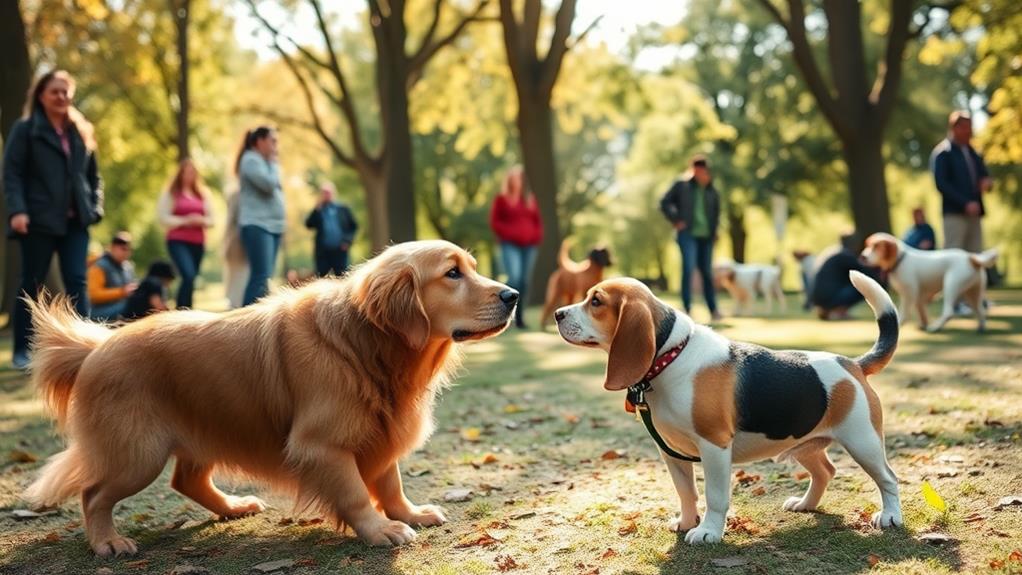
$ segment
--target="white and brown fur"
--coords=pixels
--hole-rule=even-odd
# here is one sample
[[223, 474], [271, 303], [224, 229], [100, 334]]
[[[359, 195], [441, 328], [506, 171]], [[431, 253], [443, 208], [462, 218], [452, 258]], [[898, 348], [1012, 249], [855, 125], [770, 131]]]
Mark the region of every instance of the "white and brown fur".
[[646, 397], [655, 426], [673, 449], [702, 458], [706, 489], [706, 514], [700, 523], [692, 463], [663, 455], [681, 502], [681, 514], [668, 525], [674, 531], [687, 531], [685, 539], [690, 545], [721, 541], [730, 500], [732, 464], [771, 458], [794, 458], [811, 473], [811, 483], [805, 495], [788, 499], [782, 507], [790, 511], [814, 511], [835, 471], [825, 449], [833, 441], [839, 442], [879, 486], [883, 508], [872, 517], [873, 525], [884, 528], [903, 524], [897, 480], [887, 461], [884, 447], [881, 405], [866, 376], [879, 372], [890, 360], [896, 348], [899, 322], [892, 301], [879, 284], [854, 270], [850, 279], [876, 312], [881, 334], [872, 349], [855, 360], [831, 353], [802, 351], [773, 351], [756, 345], [732, 342], [658, 300], [643, 284], [629, 278], [608, 280], [592, 288], [583, 302], [559, 309], [555, 314], [562, 337], [571, 344], [605, 349], [609, 353], [605, 389], [622, 390], [640, 381], [656, 357], [688, 338], [688, 343], [676, 360], [654, 379]]
[[733, 262], [721, 262], [713, 266], [713, 271], [716, 281], [728, 291], [735, 303], [735, 309], [734, 314], [740, 316], [750, 312], [752, 305], [761, 293], [764, 297], [767, 313], [772, 313], [774, 309], [774, 299], [778, 300], [781, 312], [786, 311], [786, 302], [781, 285], [781, 272], [778, 266], [766, 264], [748, 264]]
[[262, 299], [255, 304], [222, 315], [192, 311], [155, 314], [116, 330], [77, 317], [65, 301], [31, 303], [35, 330], [32, 376], [68, 441], [67, 449], [53, 456], [24, 495], [34, 505], [53, 506], [74, 495], [81, 497], [86, 537], [97, 555], [136, 553], [136, 543], [114, 530], [112, 507], [145, 488], [158, 477], [170, 457], [176, 458], [171, 487], [217, 515], [228, 519], [264, 510], [258, 497], [226, 495], [213, 484], [214, 471], [237, 472], [296, 495], [302, 505], [314, 505], [372, 545], [406, 544], [416, 536], [410, 526], [442, 524], [446, 519], [439, 507], [413, 504], [404, 494], [398, 460], [426, 441], [433, 429], [432, 410], [435, 396], [459, 362], [456, 342], [491, 337], [507, 328], [518, 293], [475, 272], [476, 262], [467, 252], [446, 241], [396, 244], [341, 279], [324, 279]]
[[[910, 311], [914, 309], [917, 313], [920, 327], [930, 332], [939, 331], [954, 315], [954, 305], [962, 299], [972, 307], [977, 318], [979, 332], [985, 329], [986, 313], [984, 301], [987, 283], [987, 269], [996, 263], [997, 249], [991, 249], [977, 255], [960, 249], [920, 250], [909, 246], [894, 236], [884, 233], [876, 233], [867, 238], [861, 257], [866, 263], [876, 266], [889, 273], [890, 282], [899, 295], [899, 314], [903, 323], [908, 320]], [[941, 291], [943, 295], [942, 315], [934, 322], [929, 324], [926, 306]]]

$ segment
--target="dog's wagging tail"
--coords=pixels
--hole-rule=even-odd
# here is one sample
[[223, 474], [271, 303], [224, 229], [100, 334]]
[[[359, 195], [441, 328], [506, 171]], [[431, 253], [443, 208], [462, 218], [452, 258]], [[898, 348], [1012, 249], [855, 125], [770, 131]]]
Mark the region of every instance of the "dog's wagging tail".
[[890, 297], [880, 284], [863, 273], [852, 270], [850, 274], [850, 279], [853, 285], [864, 297], [876, 316], [879, 332], [879, 336], [870, 351], [854, 359], [867, 376], [881, 371], [891, 360], [896, 350], [898, 341], [900, 323], [897, 311]]

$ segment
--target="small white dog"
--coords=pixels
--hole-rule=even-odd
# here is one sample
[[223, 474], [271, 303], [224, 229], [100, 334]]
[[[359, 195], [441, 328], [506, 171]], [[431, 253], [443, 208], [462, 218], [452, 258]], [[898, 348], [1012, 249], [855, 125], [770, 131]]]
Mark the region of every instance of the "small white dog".
[[766, 264], [746, 264], [734, 262], [722, 262], [714, 265], [713, 271], [716, 279], [730, 294], [735, 301], [735, 315], [743, 315], [750, 311], [751, 305], [761, 293], [766, 303], [766, 313], [772, 313], [775, 298], [779, 301], [781, 311], [786, 311], [786, 303], [781, 284], [781, 271], [778, 266]]
[[[932, 333], [940, 330], [954, 315], [955, 303], [963, 299], [976, 313], [980, 333], [985, 329], [986, 312], [984, 303], [987, 280], [986, 268], [993, 266], [998, 253], [995, 248], [979, 254], [973, 254], [960, 249], [950, 249], [927, 251], [913, 248], [890, 234], [876, 233], [867, 238], [866, 246], [861, 255], [868, 264], [877, 266], [888, 273], [891, 283], [900, 296], [899, 314], [903, 323], [907, 320], [909, 311], [913, 308], [917, 311], [920, 327]], [[937, 294], [943, 292], [943, 309], [941, 317], [932, 324], [928, 323], [926, 306]]]

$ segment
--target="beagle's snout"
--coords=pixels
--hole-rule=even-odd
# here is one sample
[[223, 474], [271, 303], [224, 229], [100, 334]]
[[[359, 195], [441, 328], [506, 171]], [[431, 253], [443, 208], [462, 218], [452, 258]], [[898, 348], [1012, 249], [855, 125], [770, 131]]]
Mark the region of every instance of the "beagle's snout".
[[565, 309], [559, 309], [555, 311], [554, 316], [556, 321], [559, 322], [563, 320], [566, 316], [566, 311], [563, 310]]
[[512, 309], [519, 300], [519, 292], [515, 290], [509, 288], [502, 290], [499, 294], [500, 299], [508, 309]]

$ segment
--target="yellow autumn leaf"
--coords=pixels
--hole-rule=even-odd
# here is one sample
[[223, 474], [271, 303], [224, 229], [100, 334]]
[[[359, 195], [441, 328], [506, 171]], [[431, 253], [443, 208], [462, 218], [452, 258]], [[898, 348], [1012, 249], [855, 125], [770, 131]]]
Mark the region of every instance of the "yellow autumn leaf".
[[922, 484], [921, 488], [924, 499], [929, 506], [942, 513], [947, 512], [947, 506], [944, 500], [930, 484], [929, 482], [925, 481]]
[[503, 408], [504, 413], [511, 414], [520, 412], [523, 409], [518, 405], [513, 403], [505, 405], [504, 410]]
[[480, 441], [481, 435], [481, 429], [473, 427], [463, 428], [461, 431], [461, 436], [464, 440], [474, 442]]

